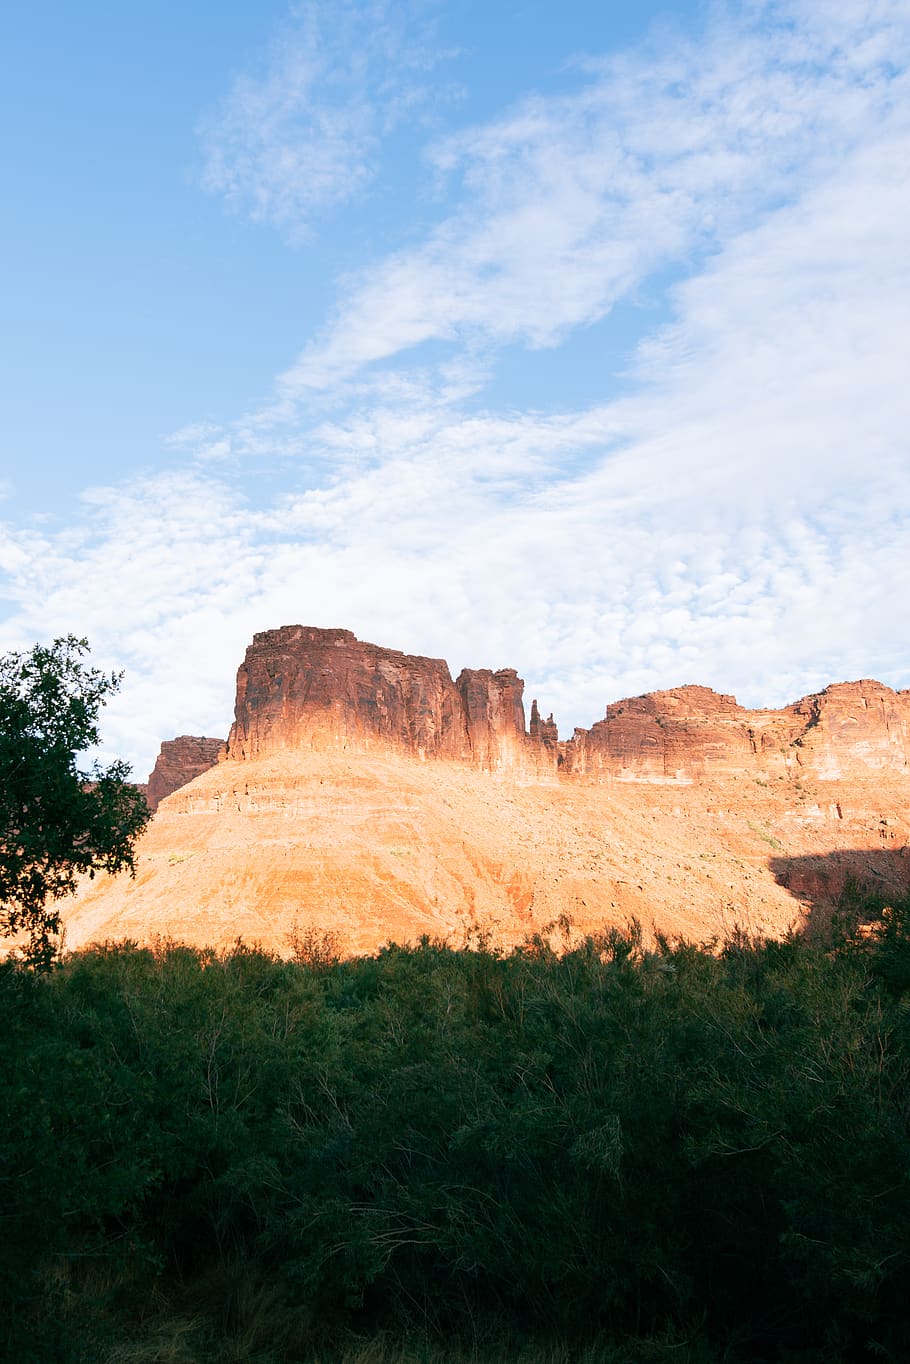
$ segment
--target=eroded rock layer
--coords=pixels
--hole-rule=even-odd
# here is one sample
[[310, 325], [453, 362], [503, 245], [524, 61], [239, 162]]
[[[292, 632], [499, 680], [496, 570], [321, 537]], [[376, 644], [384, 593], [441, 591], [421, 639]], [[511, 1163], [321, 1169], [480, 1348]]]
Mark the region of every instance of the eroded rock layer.
[[512, 767], [523, 758], [526, 738], [522, 681], [513, 670], [464, 669], [454, 682], [445, 660], [413, 656], [357, 640], [351, 631], [292, 626], [257, 634], [238, 672], [236, 709], [227, 749], [229, 758], [244, 760], [287, 751], [312, 750], [371, 751], [391, 749], [422, 759], [439, 758], [467, 762], [486, 771]]
[[360, 641], [349, 631], [293, 626], [257, 634], [238, 673], [235, 721], [228, 744], [228, 757], [241, 760], [296, 750], [378, 751], [388, 748], [418, 757], [464, 761], [484, 771], [509, 770], [535, 778], [557, 773], [584, 778], [681, 782], [742, 771], [768, 777], [799, 770], [832, 780], [855, 767], [910, 772], [910, 692], [896, 692], [873, 680], [836, 684], [781, 709], [747, 710], [730, 697], [701, 686], [686, 686], [611, 703], [604, 718], [561, 743], [552, 714], [544, 722], [534, 701], [529, 730], [525, 722], [522, 680], [514, 670], [464, 669], [455, 682], [444, 660], [412, 656]]
[[576, 774], [656, 781], [686, 781], [743, 771], [766, 777], [802, 772], [823, 779], [836, 779], [854, 770], [887, 769], [910, 774], [910, 692], [896, 692], [874, 680], [832, 685], [783, 709], [749, 710], [739, 706], [733, 697], [690, 685], [621, 701], [607, 706], [606, 717], [587, 730], [578, 729], [563, 751], [566, 770]]
[[154, 812], [161, 801], [213, 766], [224, 753], [224, 741], [216, 738], [185, 735], [162, 743], [158, 757], [145, 789], [146, 799], [150, 809]]
[[[412, 656], [359, 641], [348, 631], [292, 626], [256, 635], [238, 674], [235, 720], [224, 756], [216, 740], [179, 739], [164, 745], [149, 793], [161, 805], [138, 849], [136, 879], [98, 877], [85, 885], [67, 915], [67, 941], [72, 948], [97, 938], [153, 939], [160, 935], [228, 946], [239, 936], [288, 952], [299, 929], [331, 931], [348, 951], [371, 951], [390, 939], [413, 941], [424, 932], [459, 939], [479, 930], [512, 944], [568, 913], [579, 931], [596, 931], [634, 915], [647, 927], [704, 938], [741, 928], [784, 933], [812, 905], [832, 898], [851, 878], [889, 892], [910, 885], [910, 695], [868, 680], [838, 684], [780, 709], [750, 710], [705, 687], [685, 686], [610, 704], [603, 719], [561, 742], [553, 716], [544, 720], [535, 700], [526, 727], [522, 679], [512, 670], [464, 669], [454, 681], [445, 661]], [[187, 781], [195, 758], [207, 768]]]

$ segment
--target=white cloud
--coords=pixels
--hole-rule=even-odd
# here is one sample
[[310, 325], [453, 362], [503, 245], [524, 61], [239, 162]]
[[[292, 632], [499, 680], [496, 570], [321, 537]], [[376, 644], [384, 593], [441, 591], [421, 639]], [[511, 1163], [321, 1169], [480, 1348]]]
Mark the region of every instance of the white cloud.
[[856, 29], [824, 13], [769, 27], [764, 5], [750, 25], [717, 19], [701, 40], [663, 39], [659, 43], [587, 68], [587, 82], [572, 96], [530, 99], [493, 123], [448, 137], [430, 150], [431, 162], [439, 174], [460, 179], [460, 205], [420, 244], [375, 263], [345, 287], [334, 318], [322, 336], [309, 343], [277, 386], [284, 402], [325, 390], [359, 369], [430, 340], [464, 343], [466, 337], [544, 347], [558, 344], [570, 329], [596, 322], [658, 269], [687, 260], [693, 252], [715, 250], [733, 232], [822, 178], [908, 97], [906, 62], [910, 40], [896, 23], [898, 5], [869, 6], [859, 42]]
[[[333, 326], [284, 381], [285, 404], [224, 429], [183, 432], [179, 440], [207, 448], [223, 440], [286, 471], [285, 492], [257, 502], [244, 496], [249, 465], [199, 463], [194, 471], [90, 493], [67, 531], [5, 532], [0, 549], [16, 610], [6, 629], [12, 646], [72, 629], [89, 635], [104, 666], [127, 667], [125, 691], [110, 713], [110, 742], [147, 771], [159, 739], [183, 731], [226, 733], [234, 670], [253, 631], [291, 622], [346, 626], [372, 641], [476, 666], [517, 666], [563, 728], [596, 720], [609, 699], [694, 680], [770, 705], [847, 676], [878, 675], [893, 685], [910, 685], [905, 643], [910, 627], [910, 451], [910, 398], [902, 346], [910, 302], [905, 226], [910, 219], [910, 128], [906, 4], [846, 2], [799, 7], [795, 29], [767, 28], [765, 6], [746, 29], [719, 24], [704, 44], [614, 61], [568, 101], [537, 101], [436, 148], [438, 163], [464, 181], [462, 204], [419, 249], [380, 263], [345, 296]], [[625, 396], [578, 410], [509, 410], [482, 409], [480, 387], [501, 339], [553, 344], [671, 256], [707, 242], [669, 298], [672, 315], [631, 358]], [[394, 351], [420, 335], [452, 338], [445, 366], [394, 366]], [[326, 403], [293, 413], [306, 384], [326, 384]]]
[[436, 64], [420, 0], [308, 0], [292, 7], [292, 17], [272, 45], [261, 75], [240, 74], [220, 107], [205, 119], [200, 129], [205, 161], [201, 179], [205, 188], [224, 197], [230, 207], [260, 221], [276, 223], [294, 237], [304, 234], [313, 214], [357, 196], [375, 176], [382, 140], [402, 121], [412, 117], [430, 97], [429, 71]]

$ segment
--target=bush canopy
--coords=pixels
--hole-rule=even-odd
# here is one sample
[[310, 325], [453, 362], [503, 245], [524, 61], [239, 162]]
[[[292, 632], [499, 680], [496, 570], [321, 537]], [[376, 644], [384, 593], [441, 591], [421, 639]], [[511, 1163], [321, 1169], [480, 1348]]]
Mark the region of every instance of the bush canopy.
[[143, 795], [128, 782], [129, 766], [117, 760], [104, 768], [96, 761], [81, 770], [77, 758], [100, 743], [98, 715], [109, 696], [118, 690], [121, 676], [86, 667], [82, 660], [88, 649], [87, 641], [71, 635], [25, 653], [10, 653], [0, 658], [0, 935], [25, 934], [23, 955], [35, 967], [46, 967], [53, 961], [60, 924], [58, 901], [74, 891], [80, 875], [133, 869], [133, 844], [150, 816]]

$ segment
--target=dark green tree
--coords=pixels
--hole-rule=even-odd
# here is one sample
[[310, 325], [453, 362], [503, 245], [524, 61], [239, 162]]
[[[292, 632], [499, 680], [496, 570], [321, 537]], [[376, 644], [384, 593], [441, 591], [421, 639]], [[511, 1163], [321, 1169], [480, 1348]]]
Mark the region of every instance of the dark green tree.
[[81, 661], [88, 652], [88, 642], [71, 635], [25, 653], [11, 653], [0, 657], [0, 935], [28, 935], [21, 953], [35, 968], [46, 969], [54, 959], [60, 925], [59, 900], [75, 891], [79, 875], [134, 869], [133, 845], [150, 817], [143, 794], [128, 782], [130, 767], [118, 760], [103, 768], [96, 760], [84, 771], [78, 765], [78, 757], [99, 744], [98, 714], [108, 697], [118, 690], [121, 674], [107, 675]]

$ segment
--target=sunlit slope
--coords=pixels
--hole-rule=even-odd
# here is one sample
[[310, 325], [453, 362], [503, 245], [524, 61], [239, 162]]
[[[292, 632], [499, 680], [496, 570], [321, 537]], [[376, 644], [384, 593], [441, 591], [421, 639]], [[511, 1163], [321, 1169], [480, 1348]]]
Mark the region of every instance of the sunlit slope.
[[352, 755], [311, 751], [219, 764], [164, 801], [138, 849], [136, 879], [102, 877], [84, 885], [66, 916], [67, 948], [109, 938], [147, 941], [161, 935], [203, 944], [229, 944], [239, 937], [287, 953], [292, 935], [311, 927], [336, 933], [347, 951], [369, 952], [390, 939], [415, 941], [422, 933], [460, 939], [474, 925], [490, 929], [502, 944], [514, 944], [565, 912], [579, 930], [594, 930], [638, 916], [647, 927], [704, 938], [740, 925], [781, 934], [803, 913], [807, 897], [822, 897], [848, 873], [898, 882], [910, 871], [910, 787], [904, 778], [886, 776], [842, 782], [760, 781], [745, 775], [688, 785], [652, 785], [641, 782], [522, 782], [442, 761], [421, 762], [396, 753]]

